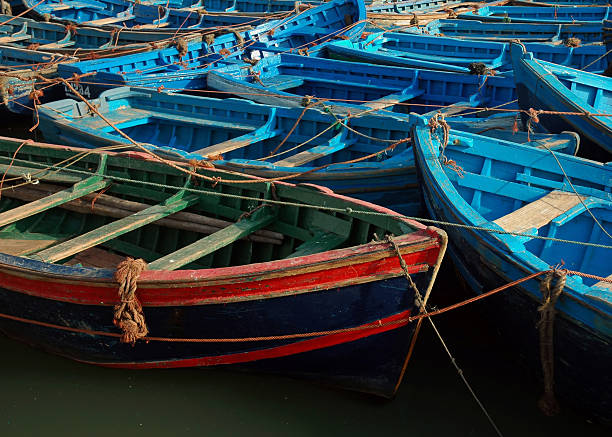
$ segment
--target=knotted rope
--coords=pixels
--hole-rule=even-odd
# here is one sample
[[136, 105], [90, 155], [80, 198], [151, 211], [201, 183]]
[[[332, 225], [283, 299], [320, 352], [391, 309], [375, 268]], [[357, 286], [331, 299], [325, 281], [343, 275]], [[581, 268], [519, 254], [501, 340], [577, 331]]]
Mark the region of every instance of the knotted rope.
[[563, 45], [567, 46], [568, 47], [580, 47], [581, 45], [581, 41], [579, 38], [573, 37], [568, 37], [562, 41]]
[[527, 113], [529, 117], [527, 124], [527, 141], [530, 142], [531, 140], [529, 135], [533, 132], [532, 123], [536, 123], [536, 124], [540, 122], [539, 117], [539, 115], [543, 112], [540, 110], [536, 110], [530, 107]]
[[542, 294], [542, 304], [538, 309], [540, 315], [540, 319], [537, 325], [539, 330], [540, 352], [540, 356], [544, 380], [544, 392], [538, 402], [538, 406], [543, 413], [549, 416], [555, 415], [559, 413], [559, 406], [554, 394], [554, 352], [553, 343], [555, 311], [555, 305], [564, 288], [566, 281], [566, 271], [558, 269], [552, 269], [544, 278], [540, 284], [540, 290]]
[[[440, 142], [440, 159], [443, 165], [449, 166], [454, 171], [458, 174], [459, 177], [463, 177], [464, 173], [462, 167], [457, 164], [456, 161], [447, 158], [445, 154], [445, 149], [448, 143], [449, 139], [450, 125], [445, 121], [443, 113], [438, 112], [429, 120], [428, 124], [430, 128], [430, 138], [435, 135]], [[441, 141], [437, 135], [437, 129], [442, 129], [443, 133], [443, 137]]]
[[121, 342], [128, 343], [134, 345], [137, 340], [146, 336], [148, 331], [141, 305], [136, 295], [137, 281], [142, 271], [146, 270], [147, 265], [144, 260], [128, 257], [118, 265], [114, 277], [116, 281], [120, 284], [118, 292], [120, 299], [120, 303], [114, 307], [114, 319], [113, 323], [122, 330]]

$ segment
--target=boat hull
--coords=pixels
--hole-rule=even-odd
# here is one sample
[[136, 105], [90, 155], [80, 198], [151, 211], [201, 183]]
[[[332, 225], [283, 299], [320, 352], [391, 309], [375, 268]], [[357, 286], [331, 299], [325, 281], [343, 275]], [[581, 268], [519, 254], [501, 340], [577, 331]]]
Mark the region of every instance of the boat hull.
[[[612, 419], [612, 394], [600, 388], [612, 385], [612, 378], [609, 369], [612, 364], [612, 351], [610, 339], [601, 333], [612, 329], [609, 318], [595, 307], [572, 301], [568, 305], [581, 306], [582, 311], [590, 312], [601, 328], [600, 333], [560, 310], [556, 314], [554, 329], [554, 367], [555, 393], [566, 402], [587, 415], [609, 423]], [[495, 324], [502, 339], [519, 361], [532, 369], [541, 378], [539, 336], [537, 324], [540, 317], [539, 280], [530, 280], [501, 292], [486, 300], [481, 308]], [[449, 253], [458, 271], [470, 288], [478, 295], [527, 276], [535, 272], [514, 258], [512, 254], [493, 244], [483, 231], [449, 226], [444, 228], [449, 236]], [[454, 210], [452, 202], [423, 163], [423, 156], [414, 151], [420, 185], [423, 190], [424, 206], [434, 220], [470, 225], [463, 217]], [[567, 305], [572, 298], [569, 294], [562, 294], [556, 307]]]
[[[396, 257], [365, 260], [362, 256], [350, 268], [359, 275], [346, 274], [346, 267], [330, 266], [329, 270], [298, 259], [290, 263], [302, 268], [265, 269], [265, 264], [248, 274], [196, 281], [144, 281], [137, 291], [150, 332], [151, 341], [139, 341], [134, 346], [120, 342], [113, 321], [113, 307], [117, 292], [112, 280], [113, 270], [58, 266], [0, 254], [0, 304], [2, 311], [0, 330], [9, 336], [56, 354], [79, 361], [104, 366], [136, 369], [223, 366], [289, 375], [388, 397], [393, 395], [407, 357], [416, 324], [408, 322], [407, 317], [416, 312], [414, 293], [403, 276], [399, 276], [399, 264]], [[432, 274], [422, 263], [432, 262], [438, 253], [430, 246], [403, 256], [411, 267], [413, 279], [424, 293]], [[262, 340], [256, 337], [278, 336], [313, 332], [319, 333], [305, 337]], [[176, 341], [177, 339], [236, 339], [222, 342]], [[175, 341], [159, 341], [158, 337]], [[168, 272], [153, 272], [159, 276]]]

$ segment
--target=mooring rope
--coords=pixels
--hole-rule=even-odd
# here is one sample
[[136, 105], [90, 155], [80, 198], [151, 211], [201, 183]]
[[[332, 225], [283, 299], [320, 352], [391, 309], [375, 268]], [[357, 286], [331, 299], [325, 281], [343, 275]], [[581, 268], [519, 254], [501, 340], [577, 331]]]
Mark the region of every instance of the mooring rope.
[[559, 413], [560, 409], [554, 393], [554, 331], [555, 305], [565, 286], [566, 280], [566, 275], [565, 271], [558, 269], [552, 269], [540, 283], [540, 289], [542, 296], [542, 305], [537, 309], [540, 313], [540, 319], [537, 325], [539, 331], [540, 351], [540, 356], [544, 382], [544, 392], [537, 404], [541, 410], [545, 414], [549, 416], [555, 415]]
[[408, 268], [402, 256], [398, 246], [391, 236], [387, 236], [386, 240], [391, 244], [397, 256], [404, 275], [415, 294], [417, 300], [421, 309], [421, 315], [427, 316], [427, 318], [447, 354], [456, 370], [477, 404], [496, 432], [498, 436], [503, 437], [503, 435], [490, 414], [475, 392], [465, 376], [463, 371], [459, 366], [455, 358], [450, 351], [433, 320], [429, 315], [426, 309], [426, 302], [419, 291], [417, 286], [409, 274]]
[[136, 295], [137, 285], [137, 281], [142, 271], [146, 270], [147, 264], [144, 260], [128, 257], [118, 265], [114, 277], [116, 281], [120, 284], [118, 292], [120, 301], [114, 308], [114, 318], [113, 323], [122, 330], [121, 342], [128, 343], [134, 346], [136, 341], [146, 336], [148, 332], [141, 304]]

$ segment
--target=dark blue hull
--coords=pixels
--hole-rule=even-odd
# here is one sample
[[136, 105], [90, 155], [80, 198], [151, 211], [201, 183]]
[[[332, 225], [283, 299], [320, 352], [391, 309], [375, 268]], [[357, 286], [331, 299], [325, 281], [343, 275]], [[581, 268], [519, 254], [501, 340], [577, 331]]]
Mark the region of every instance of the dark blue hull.
[[[325, 347], [326, 336], [301, 339], [216, 343], [163, 342], [159, 341], [139, 342], [134, 346], [120, 342], [119, 338], [70, 332], [6, 319], [1, 317], [0, 329], [9, 336], [56, 354], [84, 362], [121, 367], [146, 368], [181, 367], [201, 359], [200, 365], [214, 365], [216, 357], [222, 363], [228, 364], [227, 357], [251, 357], [256, 359], [237, 359], [233, 365], [239, 368], [289, 375], [385, 396], [392, 396], [399, 380], [417, 322], [397, 326], [388, 331]], [[144, 311], [151, 336], [179, 338], [232, 338], [269, 336], [330, 330], [358, 326], [414, 310], [414, 294], [408, 287], [404, 277], [382, 281], [284, 297], [223, 304], [187, 306], [145, 307]], [[54, 324], [90, 330], [117, 333], [117, 329], [112, 322], [112, 307], [61, 302], [0, 289], [0, 307], [4, 314]], [[274, 349], [291, 346], [297, 353], [274, 357]], [[427, 273], [413, 275], [419, 285], [425, 288]], [[272, 358], [262, 358], [260, 354], [271, 354]]]
[[[612, 387], [612, 374], [610, 370], [612, 362], [612, 348], [609, 339], [563, 313], [557, 311], [554, 328], [554, 377], [556, 394], [567, 403], [586, 414], [604, 422], [612, 422], [612, 392], [603, 387]], [[536, 326], [540, 316], [538, 309], [542, 303], [532, 297], [539, 292], [539, 281], [531, 280], [501, 292], [485, 301], [487, 316], [493, 320], [504, 340], [521, 361], [541, 375], [539, 336]], [[460, 274], [476, 294], [481, 294], [533, 273], [522, 266], [512, 262], [511, 258], [504, 256], [504, 252], [482, 237], [484, 232], [450, 226], [444, 227], [449, 236], [449, 250], [454, 263]], [[453, 205], [446, 202], [444, 194], [436, 191], [437, 186], [423, 170], [420, 158], [416, 153], [416, 163], [426, 209], [434, 220], [466, 224], [453, 210]], [[562, 295], [560, 299], [570, 299]]]

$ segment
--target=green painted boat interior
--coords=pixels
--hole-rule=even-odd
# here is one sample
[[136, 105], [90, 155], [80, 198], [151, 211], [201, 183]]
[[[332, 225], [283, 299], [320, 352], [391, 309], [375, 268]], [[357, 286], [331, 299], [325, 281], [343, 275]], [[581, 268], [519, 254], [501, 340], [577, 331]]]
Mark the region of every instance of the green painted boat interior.
[[[385, 214], [363, 214], [369, 207], [340, 198], [332, 197], [312, 186], [297, 186], [267, 182], [233, 183], [207, 180], [189, 175], [186, 171], [194, 171], [199, 175], [245, 182], [248, 177], [232, 173], [222, 173], [209, 168], [172, 167], [166, 164], [128, 154], [105, 154], [58, 147], [47, 148], [0, 139], [0, 172], [4, 177], [0, 200], [0, 252], [56, 263], [111, 267], [126, 256], [143, 258], [151, 268], [164, 270], [213, 268], [248, 264], [305, 255], [362, 244], [389, 234], [400, 235], [416, 231], [409, 224]], [[203, 218], [214, 223], [208, 231], [196, 219]], [[343, 209], [342, 213], [308, 206], [314, 205]], [[280, 205], [266, 201], [281, 201]]]

